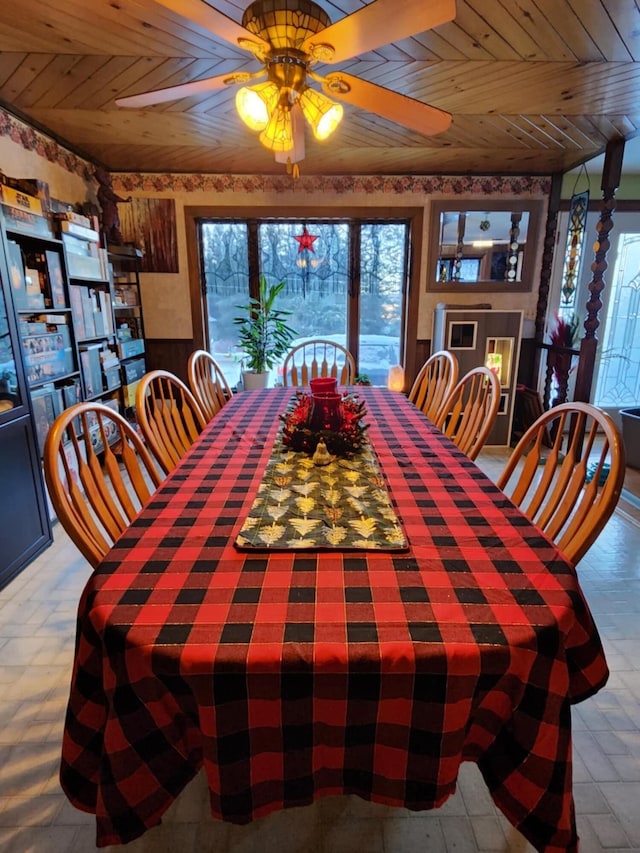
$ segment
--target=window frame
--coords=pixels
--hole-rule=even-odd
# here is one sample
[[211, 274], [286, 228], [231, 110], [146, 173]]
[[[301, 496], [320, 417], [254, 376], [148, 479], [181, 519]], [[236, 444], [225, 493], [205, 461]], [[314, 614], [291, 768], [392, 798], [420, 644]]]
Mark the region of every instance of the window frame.
[[[402, 330], [400, 342], [400, 359], [405, 371], [405, 376], [414, 376], [416, 369], [416, 348], [420, 284], [419, 280], [423, 243], [424, 208], [411, 207], [372, 208], [368, 207], [326, 207], [309, 205], [305, 207], [289, 206], [277, 207], [185, 206], [185, 221], [194, 348], [208, 348], [208, 330], [203, 306], [206, 297], [200, 252], [199, 228], [202, 220], [227, 220], [253, 222], [257, 224], [258, 220], [347, 221], [357, 223], [406, 222], [408, 229], [408, 254], [406, 260], [405, 289], [403, 304]], [[249, 244], [256, 245], [256, 258], [249, 257], [250, 293], [257, 286], [258, 274], [257, 239], [252, 240], [250, 235]], [[359, 318], [354, 310], [348, 310], [349, 334], [359, 326]], [[350, 252], [359, 252], [358, 240], [350, 239]], [[359, 286], [359, 281], [350, 284]]]

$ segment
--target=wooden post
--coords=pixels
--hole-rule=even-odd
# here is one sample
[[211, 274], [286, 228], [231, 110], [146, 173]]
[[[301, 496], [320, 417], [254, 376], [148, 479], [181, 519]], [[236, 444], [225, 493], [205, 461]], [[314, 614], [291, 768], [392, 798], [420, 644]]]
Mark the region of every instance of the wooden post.
[[[561, 198], [562, 176], [557, 172], [552, 178], [544, 240], [543, 252], [536, 312], [535, 329], [535, 362], [529, 378], [530, 387], [536, 387], [536, 377], [539, 375], [544, 335], [548, 305], [551, 275], [556, 238], [557, 224]], [[545, 394], [545, 402], [549, 396]]]
[[600, 297], [605, 285], [604, 274], [607, 268], [606, 256], [610, 245], [609, 234], [613, 225], [612, 214], [615, 208], [615, 191], [619, 187], [625, 143], [623, 139], [615, 139], [607, 143], [601, 186], [603, 197], [600, 219], [596, 227], [597, 233], [594, 249], [595, 256], [591, 268], [593, 275], [589, 285], [590, 297], [586, 305], [587, 315], [584, 324], [585, 334], [580, 345], [580, 356], [577, 370], [574, 395], [575, 401], [590, 402], [597, 348], [596, 332], [600, 324], [598, 315], [602, 306]]

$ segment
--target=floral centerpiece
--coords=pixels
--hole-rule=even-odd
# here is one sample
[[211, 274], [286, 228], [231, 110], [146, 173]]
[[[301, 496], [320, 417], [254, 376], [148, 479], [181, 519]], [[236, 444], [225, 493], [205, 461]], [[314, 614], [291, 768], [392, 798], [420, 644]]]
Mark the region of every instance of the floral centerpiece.
[[298, 391], [288, 409], [281, 417], [284, 423], [282, 434], [282, 443], [296, 452], [314, 453], [319, 442], [323, 441], [329, 453], [336, 455], [346, 455], [359, 452], [366, 441], [367, 425], [363, 423], [363, 418], [366, 413], [365, 403], [354, 394], [344, 393], [341, 402], [341, 425], [336, 429], [313, 429], [312, 422], [313, 397], [310, 393]]

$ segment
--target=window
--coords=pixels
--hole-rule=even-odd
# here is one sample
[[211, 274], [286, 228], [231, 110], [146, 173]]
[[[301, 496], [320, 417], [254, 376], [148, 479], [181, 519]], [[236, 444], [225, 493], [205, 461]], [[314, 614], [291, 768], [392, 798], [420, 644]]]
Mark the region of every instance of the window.
[[[407, 273], [409, 227], [406, 221], [369, 221], [349, 219], [271, 219], [253, 220], [201, 219], [199, 223], [200, 250], [208, 321], [209, 349], [220, 364], [231, 385], [235, 385], [240, 377], [242, 355], [237, 346], [234, 319], [250, 295], [256, 295], [259, 276], [264, 273], [270, 283], [286, 280], [287, 284], [281, 298], [281, 307], [291, 312], [290, 324], [297, 332], [296, 341], [317, 337], [332, 339], [347, 346], [355, 357], [358, 373], [367, 375], [373, 384], [385, 385], [389, 368], [400, 361]], [[272, 381], [279, 380], [277, 368]]]

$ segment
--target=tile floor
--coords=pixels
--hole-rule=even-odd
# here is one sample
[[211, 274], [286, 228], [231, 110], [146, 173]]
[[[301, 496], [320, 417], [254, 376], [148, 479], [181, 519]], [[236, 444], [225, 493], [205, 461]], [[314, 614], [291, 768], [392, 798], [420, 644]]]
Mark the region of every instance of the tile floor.
[[[74, 644], [76, 603], [90, 570], [59, 526], [55, 527], [55, 543], [0, 593], [0, 852], [5, 853], [88, 853], [95, 850], [94, 818], [74, 809], [64, 798], [57, 779], [60, 744]], [[582, 853], [640, 852], [640, 511], [623, 502], [579, 568], [581, 580], [604, 641], [611, 673], [610, 682], [599, 694], [574, 708], [574, 788]], [[162, 825], [121, 849], [130, 853], [215, 853], [461, 853], [495, 852], [532, 853], [532, 848], [496, 811], [475, 765], [463, 765], [457, 793], [440, 810], [419, 814], [373, 805], [355, 798], [326, 798], [310, 807], [278, 813], [242, 828], [216, 822], [208, 815], [206, 789], [199, 776], [168, 811]], [[501, 469], [503, 453], [489, 448], [478, 461], [490, 475]], [[627, 486], [640, 496], [640, 472], [630, 472]]]

